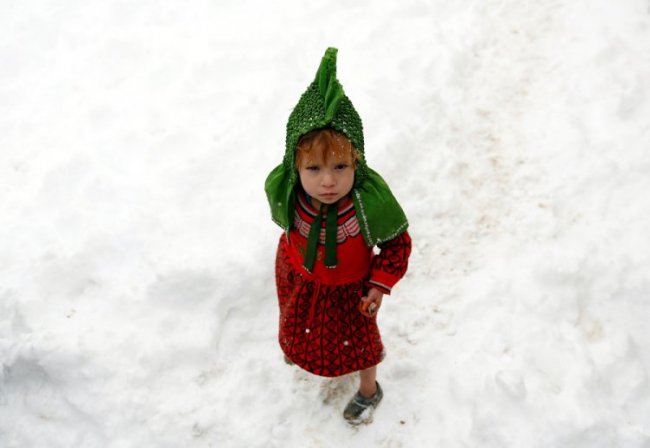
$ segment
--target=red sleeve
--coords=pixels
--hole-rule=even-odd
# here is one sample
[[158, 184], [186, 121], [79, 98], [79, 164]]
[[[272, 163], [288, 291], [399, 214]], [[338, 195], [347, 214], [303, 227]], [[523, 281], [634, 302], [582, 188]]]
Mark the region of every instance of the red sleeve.
[[408, 261], [411, 251], [411, 238], [407, 231], [390, 240], [378, 245], [380, 249], [380, 253], [373, 258], [370, 270], [370, 277], [366, 286], [375, 288], [386, 294], [390, 294], [392, 287], [403, 277], [407, 270], [408, 266]]

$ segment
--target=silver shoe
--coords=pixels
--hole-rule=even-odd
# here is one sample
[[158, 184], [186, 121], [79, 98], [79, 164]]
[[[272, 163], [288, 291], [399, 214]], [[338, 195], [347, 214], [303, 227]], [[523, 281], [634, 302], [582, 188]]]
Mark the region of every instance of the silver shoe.
[[344, 418], [352, 425], [357, 425], [363, 423], [369, 423], [371, 420], [372, 414], [379, 404], [383, 397], [383, 391], [378, 382], [376, 382], [377, 390], [374, 395], [368, 398], [361, 395], [358, 391], [348, 403], [343, 413]]

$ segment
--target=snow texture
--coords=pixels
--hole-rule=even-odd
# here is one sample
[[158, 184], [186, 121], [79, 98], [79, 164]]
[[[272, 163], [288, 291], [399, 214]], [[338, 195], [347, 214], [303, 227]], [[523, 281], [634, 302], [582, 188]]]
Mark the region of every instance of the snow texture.
[[[152, 1], [8, 0], [0, 9], [0, 447], [495, 447], [650, 448], [650, 46], [650, 4], [645, 0], [470, 0], [459, 2], [432, 0], [322, 2], [235, 0], [182, 2]], [[282, 159], [285, 122], [328, 46], [339, 47], [338, 76], [364, 121], [368, 163], [386, 178], [410, 217], [414, 247], [408, 275], [384, 301], [379, 320], [388, 356], [378, 369], [385, 396], [370, 425], [349, 427], [340, 414], [357, 387], [356, 376], [325, 380], [284, 364], [277, 342], [277, 312], [273, 266], [279, 230], [271, 221], [263, 190], [264, 176]]]

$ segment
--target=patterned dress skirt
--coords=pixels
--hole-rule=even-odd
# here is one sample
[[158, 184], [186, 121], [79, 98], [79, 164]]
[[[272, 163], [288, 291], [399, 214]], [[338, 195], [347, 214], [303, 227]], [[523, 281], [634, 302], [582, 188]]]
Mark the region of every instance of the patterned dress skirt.
[[363, 315], [358, 308], [361, 299], [367, 291], [366, 287], [367, 275], [355, 280], [348, 279], [343, 283], [325, 281], [305, 271], [301, 266], [297, 265], [287, 238], [283, 234], [278, 247], [276, 265], [276, 281], [280, 313], [279, 342], [284, 354], [298, 366], [314, 374], [329, 377], [334, 377], [369, 368], [376, 365], [382, 360], [384, 349], [375, 317], [370, 318]]

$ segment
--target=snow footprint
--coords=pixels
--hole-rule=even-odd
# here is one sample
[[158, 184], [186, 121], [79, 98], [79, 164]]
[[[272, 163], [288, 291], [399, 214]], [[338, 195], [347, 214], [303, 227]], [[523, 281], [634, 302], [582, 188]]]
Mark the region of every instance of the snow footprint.
[[355, 390], [356, 379], [356, 375], [352, 374], [337, 378], [330, 378], [323, 380], [320, 386], [319, 395], [320, 398], [324, 404], [328, 404], [341, 401], [347, 398], [353, 394]]

